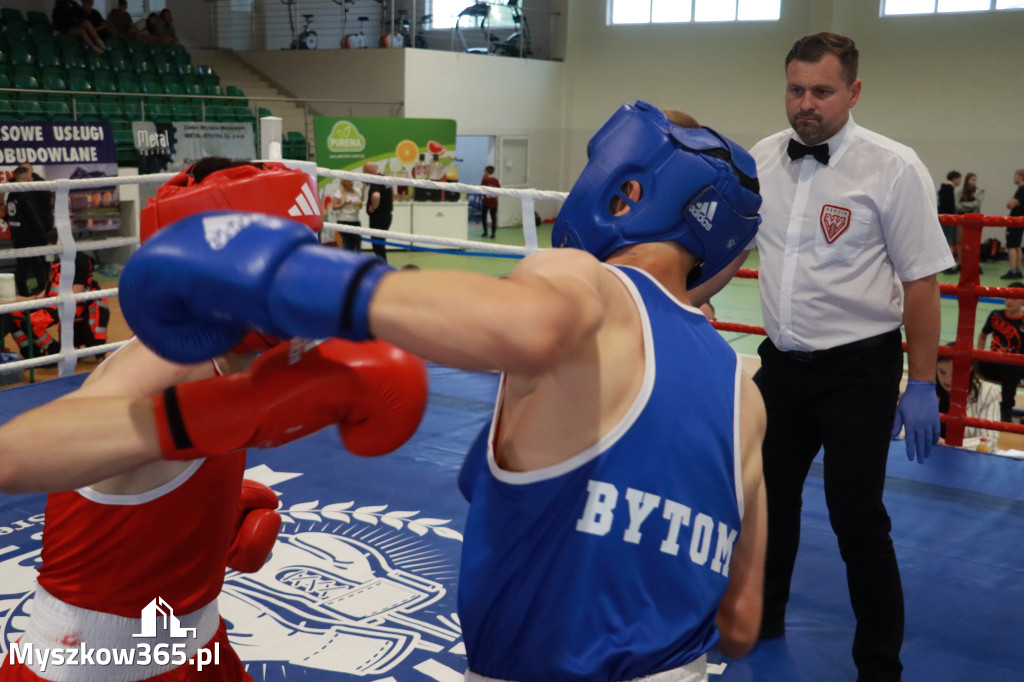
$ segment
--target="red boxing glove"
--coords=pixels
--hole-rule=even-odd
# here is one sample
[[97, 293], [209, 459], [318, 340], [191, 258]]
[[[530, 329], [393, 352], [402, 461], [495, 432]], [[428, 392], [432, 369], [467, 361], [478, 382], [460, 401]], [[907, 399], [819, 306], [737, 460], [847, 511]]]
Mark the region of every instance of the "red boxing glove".
[[281, 516], [275, 511], [278, 505], [278, 499], [275, 493], [265, 485], [247, 479], [242, 481], [242, 487], [237, 516], [235, 537], [229, 549], [227, 560], [227, 567], [241, 572], [252, 573], [258, 571], [269, 558], [281, 525]]
[[282, 343], [282, 339], [259, 332], [254, 330], [250, 330], [241, 341], [232, 348], [230, 352], [237, 353], [263, 353]]
[[171, 460], [192, 459], [252, 447], [275, 447], [292, 441], [336, 423], [347, 448], [358, 455], [382, 455], [397, 449], [413, 435], [425, 410], [427, 395], [427, 373], [421, 359], [382, 341], [355, 342], [333, 339], [318, 343], [297, 339], [269, 350], [254, 361], [249, 371], [174, 386], [152, 399], [162, 454]]

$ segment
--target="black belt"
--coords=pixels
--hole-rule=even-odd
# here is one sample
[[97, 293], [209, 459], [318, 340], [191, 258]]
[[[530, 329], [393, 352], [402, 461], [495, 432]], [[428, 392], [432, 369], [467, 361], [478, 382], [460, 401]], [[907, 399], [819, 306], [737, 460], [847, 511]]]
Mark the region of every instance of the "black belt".
[[796, 362], [812, 362], [830, 359], [852, 352], [881, 346], [891, 341], [894, 336], [901, 339], [899, 328], [892, 331], [839, 346], [821, 350], [809, 351], [778, 351]]

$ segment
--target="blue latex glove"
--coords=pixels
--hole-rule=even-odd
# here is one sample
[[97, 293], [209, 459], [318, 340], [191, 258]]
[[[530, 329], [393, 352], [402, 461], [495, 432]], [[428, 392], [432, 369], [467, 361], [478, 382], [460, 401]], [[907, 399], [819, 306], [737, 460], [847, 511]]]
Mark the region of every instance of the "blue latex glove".
[[892, 437], [897, 437], [901, 429], [905, 427], [905, 441], [908, 460], [912, 461], [916, 458], [920, 464], [930, 455], [932, 446], [937, 442], [941, 432], [938, 400], [934, 382], [910, 380], [904, 393], [898, 404], [892, 433]]

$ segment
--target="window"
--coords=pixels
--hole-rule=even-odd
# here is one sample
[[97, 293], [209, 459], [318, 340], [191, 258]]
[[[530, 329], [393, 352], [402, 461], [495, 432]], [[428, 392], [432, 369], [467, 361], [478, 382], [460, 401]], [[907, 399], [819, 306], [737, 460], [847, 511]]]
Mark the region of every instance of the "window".
[[882, 0], [881, 9], [882, 16], [890, 16], [915, 14], [973, 12], [1012, 9], [1024, 9], [1024, 0]]
[[[432, 15], [432, 29], [447, 29], [454, 28], [461, 12], [475, 6], [489, 5], [486, 23], [489, 28], [513, 28], [517, 26], [515, 18], [520, 10], [514, 9], [503, 2], [474, 2], [474, 0], [433, 0], [428, 6], [427, 13]], [[461, 28], [480, 27], [483, 20], [482, 16], [475, 13], [463, 19], [459, 24]]]
[[736, 21], [777, 21], [780, 16], [781, 0], [609, 0], [609, 24], [678, 23]]

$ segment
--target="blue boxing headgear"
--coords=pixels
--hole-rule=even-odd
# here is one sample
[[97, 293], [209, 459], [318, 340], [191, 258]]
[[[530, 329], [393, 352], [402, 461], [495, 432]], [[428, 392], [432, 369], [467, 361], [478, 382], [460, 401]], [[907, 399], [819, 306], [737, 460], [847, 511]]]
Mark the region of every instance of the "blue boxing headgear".
[[[673, 240], [702, 262], [688, 277], [688, 287], [702, 283], [727, 266], [751, 241], [761, 220], [757, 212], [761, 204], [755, 162], [744, 149], [709, 128], [683, 128], [672, 124], [662, 111], [645, 102], [637, 101], [635, 105], [624, 105], [595, 133], [588, 146], [589, 160], [558, 214], [552, 233], [552, 246], [580, 248], [603, 260], [626, 245]], [[630, 180], [640, 184], [641, 196], [634, 202], [625, 191]], [[615, 196], [630, 208], [621, 215], [614, 215]]]

